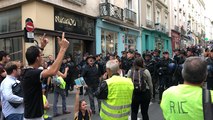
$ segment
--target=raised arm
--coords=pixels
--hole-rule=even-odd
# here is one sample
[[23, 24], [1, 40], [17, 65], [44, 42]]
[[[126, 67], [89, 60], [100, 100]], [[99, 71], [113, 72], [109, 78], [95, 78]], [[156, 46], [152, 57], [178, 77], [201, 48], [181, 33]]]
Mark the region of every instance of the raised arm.
[[42, 78], [47, 78], [47, 77], [56, 75], [59, 70], [60, 67], [63, 59], [64, 57], [64, 55], [66, 51], [69, 46], [69, 42], [65, 39], [65, 34], [63, 31], [62, 35], [62, 39], [61, 40], [58, 36], [58, 43], [60, 47], [60, 49], [56, 59], [52, 65], [51, 65], [50, 69], [47, 69], [42, 72]]
[[65, 71], [66, 72], [62, 73], [59, 71], [58, 70], [57, 75], [63, 77], [61, 78], [66, 78], [67, 77], [67, 73], [69, 69], [67, 66], [65, 69]]
[[79, 110], [79, 98], [80, 88], [78, 87], [76, 87], [77, 92], [76, 90], [75, 104], [74, 109], [74, 114], [78, 112]]

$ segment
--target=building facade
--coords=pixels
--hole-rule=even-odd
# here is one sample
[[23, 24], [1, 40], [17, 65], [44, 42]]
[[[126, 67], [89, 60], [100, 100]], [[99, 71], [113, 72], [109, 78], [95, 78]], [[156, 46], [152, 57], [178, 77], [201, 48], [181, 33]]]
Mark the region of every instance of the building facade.
[[70, 41], [70, 46], [67, 51], [66, 55], [81, 56], [84, 52], [88, 52], [91, 54], [95, 54], [96, 41], [95, 36], [95, 30], [96, 18], [98, 14], [97, 12], [99, 4], [99, 1], [89, 2], [85, 0], [51, 0], [31, 1], [24, 0], [16, 1], [1, 1], [0, 8], [0, 41], [4, 43], [0, 45], [0, 49], [6, 51], [11, 54], [12, 59], [17, 60], [15, 59], [24, 60], [24, 54], [28, 46], [35, 44], [36, 43], [24, 43], [24, 34], [23, 30], [25, 26], [25, 20], [30, 17], [33, 21], [35, 28], [34, 32], [36, 41], [45, 32], [49, 40], [49, 43], [44, 52], [45, 56], [51, 55], [56, 55], [59, 49], [56, 43], [57, 36], [61, 36], [62, 31], [66, 32], [65, 33], [65, 37]]
[[142, 49], [145, 50], [151, 50], [158, 49], [162, 51], [170, 51], [168, 52], [172, 53], [171, 45], [170, 28], [170, 7], [169, 5], [170, 1], [168, 0], [142, 0], [141, 5], [142, 10], [141, 11], [141, 17], [142, 35]]
[[203, 45], [203, 43], [205, 36], [205, 4], [203, 0], [188, 0], [187, 5], [188, 15], [187, 19], [188, 21], [187, 26], [188, 24], [187, 29], [187, 33], [190, 38], [190, 39], [194, 45]]
[[116, 0], [101, 0], [99, 6], [99, 17], [97, 18], [96, 25], [96, 52], [97, 54], [102, 53], [105, 55], [108, 53], [116, 53], [121, 56], [121, 51], [132, 49], [134, 50], [138, 50], [139, 53], [143, 52], [142, 51], [141, 47], [142, 45], [140, 37], [139, 20], [138, 13], [139, 11], [138, 0], [124, 0], [120, 1]]

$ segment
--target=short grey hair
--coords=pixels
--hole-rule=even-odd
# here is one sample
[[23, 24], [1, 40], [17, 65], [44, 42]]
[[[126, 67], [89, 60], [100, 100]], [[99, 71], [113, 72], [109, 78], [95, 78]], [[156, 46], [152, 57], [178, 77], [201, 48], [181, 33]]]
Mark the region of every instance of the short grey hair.
[[182, 71], [182, 75], [184, 79], [184, 81], [194, 84], [201, 84], [206, 78], [208, 73], [207, 68], [207, 63], [204, 58], [200, 57], [189, 57], [189, 59], [188, 57], [184, 63]]
[[112, 74], [114, 74], [118, 73], [119, 68], [119, 64], [114, 60], [109, 60], [106, 64], [106, 68], [111, 70]]

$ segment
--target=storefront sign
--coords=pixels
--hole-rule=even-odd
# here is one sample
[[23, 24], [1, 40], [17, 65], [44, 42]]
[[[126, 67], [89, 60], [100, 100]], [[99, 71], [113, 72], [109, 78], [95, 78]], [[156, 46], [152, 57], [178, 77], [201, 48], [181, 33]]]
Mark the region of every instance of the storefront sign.
[[55, 20], [55, 30], [59, 31], [63, 31], [66, 32], [79, 34], [84, 35], [91, 36], [95, 36], [95, 19], [93, 19], [83, 15], [59, 9], [55, 9], [54, 22]]
[[72, 18], [67, 18], [59, 16], [55, 16], [55, 22], [58, 23], [64, 24], [72, 26], [76, 26], [76, 20]]

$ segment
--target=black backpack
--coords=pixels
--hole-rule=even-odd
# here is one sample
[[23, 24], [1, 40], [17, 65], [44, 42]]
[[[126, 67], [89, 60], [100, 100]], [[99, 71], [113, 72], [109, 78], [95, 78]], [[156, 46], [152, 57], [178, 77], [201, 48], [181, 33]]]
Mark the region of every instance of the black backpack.
[[[23, 97], [23, 91], [22, 86], [20, 82], [19, 83], [17, 82], [13, 84], [12, 87], [12, 92], [15, 96], [16, 95], [20, 97]], [[13, 106], [15, 108], [19, 107], [22, 103], [17, 103], [9, 102], [11, 106]]]
[[134, 91], [137, 92], [142, 92], [146, 91], [147, 87], [146, 89], [147, 82], [146, 84], [146, 79], [147, 79], [145, 74], [144, 71], [146, 69], [137, 69], [139, 70], [132, 69], [131, 72], [130, 76], [134, 85]]

